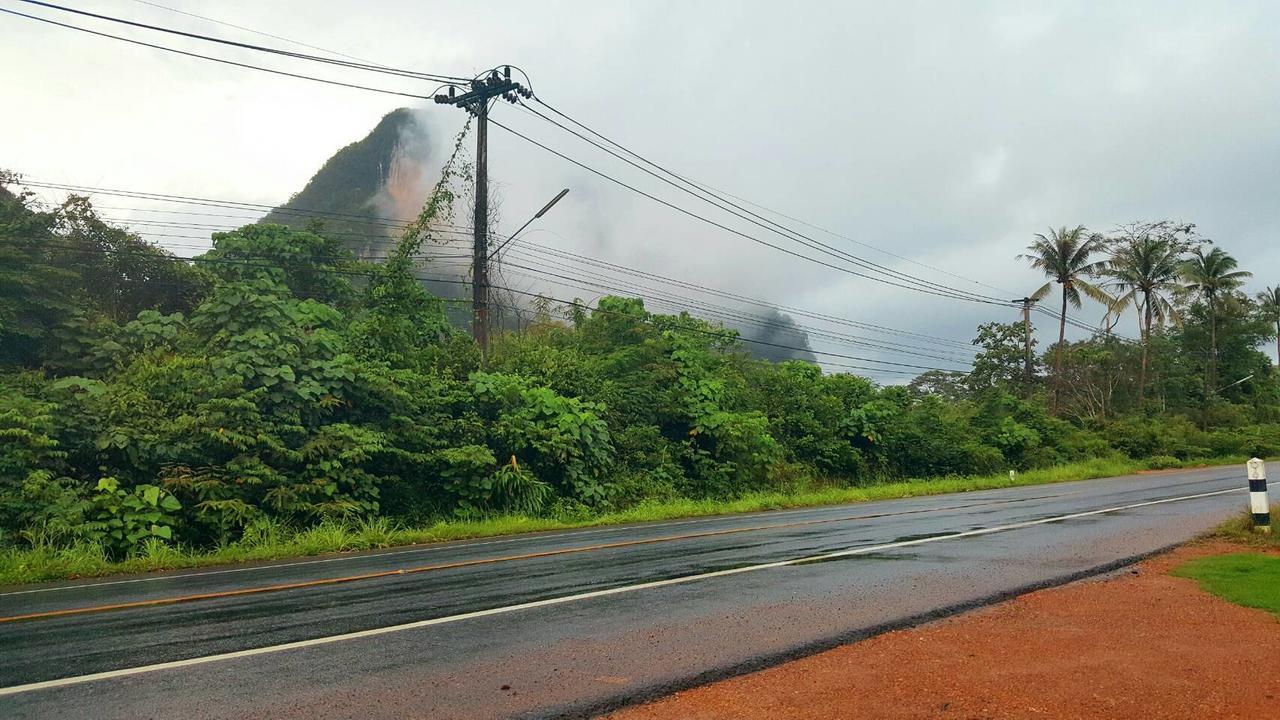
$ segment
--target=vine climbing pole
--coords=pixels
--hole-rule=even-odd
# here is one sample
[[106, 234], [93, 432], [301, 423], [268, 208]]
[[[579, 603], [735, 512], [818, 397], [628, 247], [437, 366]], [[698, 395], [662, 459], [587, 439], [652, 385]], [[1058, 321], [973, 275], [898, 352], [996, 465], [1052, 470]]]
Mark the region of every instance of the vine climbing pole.
[[[529, 97], [533, 94], [521, 84], [512, 80], [510, 66], [504, 66], [501, 73], [495, 69], [472, 80], [468, 89], [449, 84], [446, 93], [436, 94], [433, 99], [439, 104], [450, 104], [469, 111], [477, 119], [477, 137], [473, 231], [474, 238], [472, 271], [473, 299], [472, 333], [483, 354], [488, 355], [489, 331], [488, 223], [487, 122], [491, 101], [498, 97], [514, 103], [520, 96]], [[458, 89], [466, 90], [459, 95]]]

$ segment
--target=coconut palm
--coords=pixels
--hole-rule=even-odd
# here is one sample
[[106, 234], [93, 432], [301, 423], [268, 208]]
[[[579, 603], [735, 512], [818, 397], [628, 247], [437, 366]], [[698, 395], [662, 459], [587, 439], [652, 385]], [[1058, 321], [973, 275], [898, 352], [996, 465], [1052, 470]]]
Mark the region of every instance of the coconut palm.
[[1280, 365], [1280, 285], [1273, 287], [1268, 287], [1256, 296], [1264, 318], [1274, 323], [1276, 327], [1277, 357], [1277, 364]]
[[1239, 266], [1236, 260], [1220, 248], [1215, 247], [1206, 253], [1201, 247], [1194, 250], [1191, 258], [1181, 264], [1180, 271], [1185, 291], [1200, 295], [1207, 305], [1210, 328], [1210, 355], [1206, 377], [1206, 393], [1212, 393], [1216, 385], [1217, 356], [1216, 327], [1220, 303], [1223, 297], [1242, 286], [1247, 278], [1252, 277], [1252, 273], [1235, 269]]
[[1027, 247], [1028, 253], [1018, 256], [1034, 268], [1042, 271], [1050, 280], [1030, 296], [1038, 300], [1048, 296], [1055, 282], [1061, 286], [1061, 308], [1058, 344], [1055, 351], [1054, 388], [1052, 411], [1057, 412], [1068, 304], [1077, 309], [1081, 306], [1081, 293], [1101, 302], [1107, 302], [1106, 293], [1085, 279], [1098, 275], [1105, 267], [1105, 261], [1094, 261], [1093, 256], [1105, 248], [1105, 240], [1099, 235], [1089, 235], [1082, 225], [1070, 229], [1064, 226], [1056, 229], [1050, 228], [1048, 234], [1037, 234], [1034, 242]]
[[1142, 348], [1138, 401], [1140, 407], [1144, 401], [1152, 329], [1169, 321], [1176, 322], [1180, 319], [1169, 298], [1179, 289], [1178, 280], [1182, 253], [1185, 245], [1167, 236], [1153, 233], [1143, 233], [1131, 236], [1115, 245], [1105, 273], [1109, 280], [1108, 285], [1117, 292], [1117, 301], [1137, 308]]

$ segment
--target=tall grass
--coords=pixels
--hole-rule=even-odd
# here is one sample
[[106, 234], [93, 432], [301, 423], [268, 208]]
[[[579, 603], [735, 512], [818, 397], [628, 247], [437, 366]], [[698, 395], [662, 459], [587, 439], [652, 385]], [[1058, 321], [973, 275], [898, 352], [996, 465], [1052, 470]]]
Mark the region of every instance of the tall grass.
[[1273, 526], [1271, 533], [1262, 533], [1255, 530], [1251, 513], [1244, 511], [1231, 520], [1219, 526], [1206, 537], [1214, 539], [1221, 539], [1252, 547], [1266, 549], [1280, 549], [1280, 504], [1271, 506], [1271, 514]]
[[152, 540], [136, 556], [112, 561], [101, 546], [81, 544], [65, 546], [35, 535], [29, 548], [0, 548], [0, 585], [268, 560], [530, 532], [850, 503], [1051, 483], [1122, 475], [1145, 469], [1148, 464], [1114, 456], [1024, 472], [1011, 479], [1007, 474], [911, 480], [856, 487], [823, 487], [786, 492], [751, 493], [731, 500], [685, 499], [641, 504], [625, 510], [588, 517], [531, 517], [523, 515], [505, 515], [473, 520], [444, 520], [416, 527], [405, 527], [387, 518], [350, 522], [329, 521], [300, 530], [277, 521], [260, 522], [248, 529], [239, 541], [212, 549], [177, 547]]

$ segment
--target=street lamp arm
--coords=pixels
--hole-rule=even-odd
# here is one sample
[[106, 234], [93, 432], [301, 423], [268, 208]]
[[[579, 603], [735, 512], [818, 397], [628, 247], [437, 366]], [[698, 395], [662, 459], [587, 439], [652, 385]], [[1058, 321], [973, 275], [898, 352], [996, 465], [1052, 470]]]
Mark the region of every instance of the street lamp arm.
[[560, 200], [570, 191], [566, 188], [561, 191], [541, 208], [538, 212], [511, 234], [488, 255], [489, 259], [493, 258], [510, 243], [515, 240], [517, 236], [535, 220], [540, 218], [544, 215]]

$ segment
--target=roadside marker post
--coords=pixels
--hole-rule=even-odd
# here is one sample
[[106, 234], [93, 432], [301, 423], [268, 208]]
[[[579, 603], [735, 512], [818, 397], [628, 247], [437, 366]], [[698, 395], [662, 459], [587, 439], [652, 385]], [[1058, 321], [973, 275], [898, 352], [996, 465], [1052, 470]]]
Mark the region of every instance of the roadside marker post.
[[1265, 462], [1258, 458], [1253, 458], [1247, 462], [1250, 496], [1250, 505], [1254, 529], [1256, 532], [1267, 533], [1271, 531], [1270, 514], [1266, 478], [1266, 471]]

